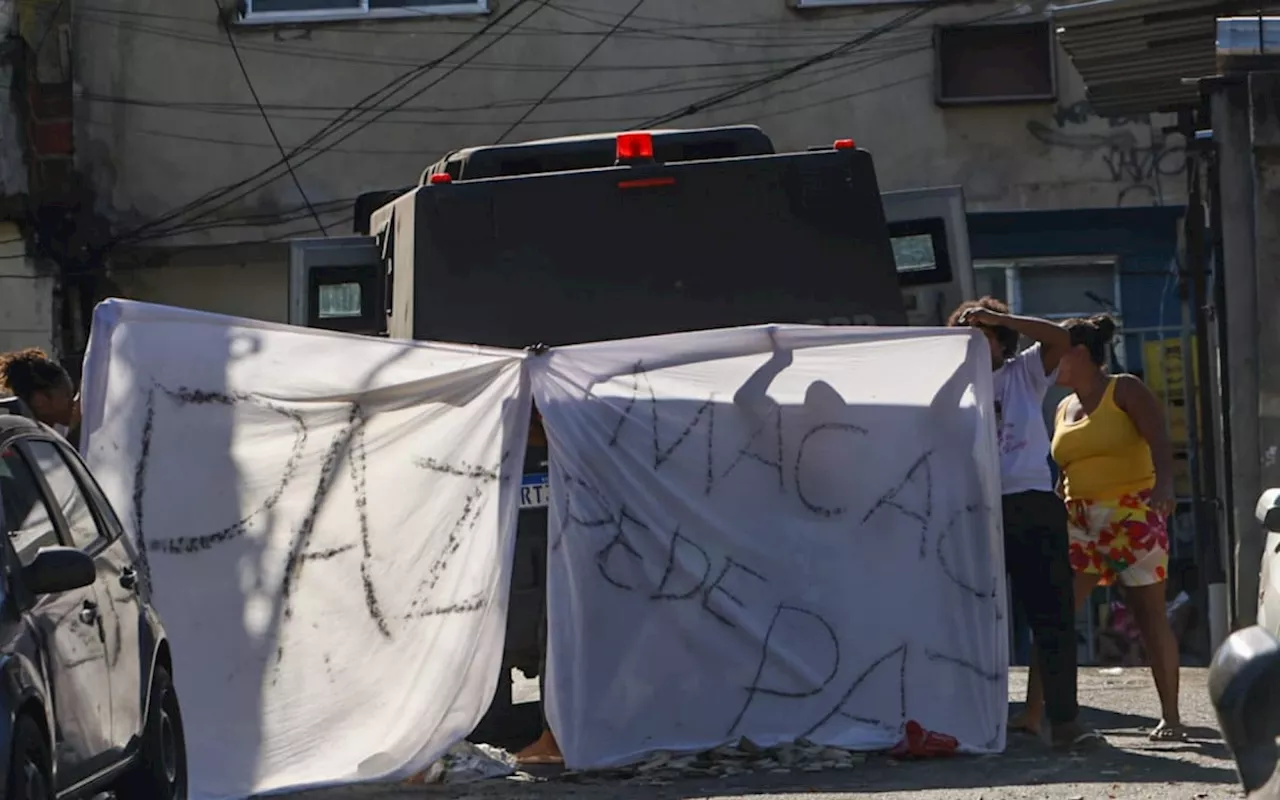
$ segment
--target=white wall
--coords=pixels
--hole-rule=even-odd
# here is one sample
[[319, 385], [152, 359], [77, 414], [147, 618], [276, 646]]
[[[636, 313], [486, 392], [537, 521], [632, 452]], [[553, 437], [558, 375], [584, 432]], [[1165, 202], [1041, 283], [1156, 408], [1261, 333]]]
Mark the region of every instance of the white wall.
[[282, 247], [274, 260], [220, 260], [215, 263], [191, 263], [179, 257], [164, 262], [162, 266], [139, 269], [131, 268], [113, 270], [111, 276], [122, 295], [130, 299], [265, 320], [283, 322], [287, 320], [287, 254]]

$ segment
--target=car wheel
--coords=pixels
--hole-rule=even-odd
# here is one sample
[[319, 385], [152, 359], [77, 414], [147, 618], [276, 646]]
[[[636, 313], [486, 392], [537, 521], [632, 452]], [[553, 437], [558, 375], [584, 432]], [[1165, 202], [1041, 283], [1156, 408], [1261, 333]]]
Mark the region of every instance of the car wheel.
[[148, 712], [139, 761], [115, 788], [116, 800], [185, 800], [187, 796], [187, 764], [184, 733], [177, 695], [168, 671], [162, 666], [157, 666], [153, 678]]
[[40, 727], [30, 716], [23, 714], [17, 717], [14, 728], [10, 768], [6, 789], [6, 798], [13, 800], [52, 800], [54, 795], [50, 778], [51, 774], [48, 744]]

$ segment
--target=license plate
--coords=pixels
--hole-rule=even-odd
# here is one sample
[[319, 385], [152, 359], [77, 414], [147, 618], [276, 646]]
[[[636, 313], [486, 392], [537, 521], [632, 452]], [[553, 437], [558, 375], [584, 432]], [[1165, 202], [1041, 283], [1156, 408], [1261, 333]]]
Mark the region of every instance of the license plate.
[[521, 488], [520, 509], [542, 508], [547, 507], [549, 502], [549, 486], [547, 474], [523, 475]]

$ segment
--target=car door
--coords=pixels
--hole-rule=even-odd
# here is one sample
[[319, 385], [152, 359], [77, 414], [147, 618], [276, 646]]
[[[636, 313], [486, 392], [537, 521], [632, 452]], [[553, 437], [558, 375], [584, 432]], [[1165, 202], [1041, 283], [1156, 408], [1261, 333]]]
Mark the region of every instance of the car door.
[[97, 592], [102, 601], [101, 620], [105, 632], [111, 689], [112, 747], [122, 751], [141, 732], [144, 709], [144, 690], [141, 672], [139, 628], [142, 619], [138, 593], [138, 578], [132, 557], [121, 535], [121, 528], [100, 490], [79, 459], [64, 441], [49, 438], [25, 440], [24, 447], [39, 466], [51, 495], [65, 522], [70, 539], [67, 543], [94, 558], [98, 570]]
[[[56, 789], [64, 790], [97, 773], [114, 760], [111, 743], [110, 682], [105, 636], [100, 617], [102, 602], [96, 584], [66, 593], [34, 597], [25, 613], [43, 647], [45, 677], [51, 690], [55, 726], [53, 754], [57, 768]], [[17, 442], [0, 445], [0, 500], [3, 504], [2, 524], [21, 565], [28, 565], [42, 547], [70, 544], [64, 524], [35, 462]]]
[[108, 637], [113, 693], [112, 719], [116, 742], [122, 744], [143, 733], [148, 696], [153, 639], [143, 639], [145, 622], [144, 606], [149, 595], [138, 569], [140, 560], [119, 519], [103, 491], [76, 452], [65, 442], [58, 442], [59, 450], [76, 475], [81, 488], [92, 502], [100, 532], [106, 543], [95, 555], [113, 577], [105, 586], [119, 624], [119, 637]]

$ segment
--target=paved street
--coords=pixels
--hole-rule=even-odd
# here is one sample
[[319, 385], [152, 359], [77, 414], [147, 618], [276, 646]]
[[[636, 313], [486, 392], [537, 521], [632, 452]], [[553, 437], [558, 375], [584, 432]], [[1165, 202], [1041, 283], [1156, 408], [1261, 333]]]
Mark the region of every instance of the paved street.
[[[1185, 744], [1150, 744], [1141, 730], [1152, 725], [1157, 700], [1147, 670], [1126, 669], [1119, 676], [1088, 667], [1081, 672], [1081, 699], [1086, 708], [1086, 720], [1106, 734], [1113, 747], [1082, 757], [1065, 757], [1050, 753], [1045, 746], [1022, 739], [1016, 740], [1005, 755], [921, 763], [899, 764], [878, 756], [851, 770], [814, 774], [755, 774], [732, 779], [678, 781], [663, 785], [622, 782], [567, 781], [553, 776], [540, 783], [501, 781], [454, 787], [364, 787], [306, 794], [307, 800], [372, 800], [426, 794], [432, 797], [483, 800], [575, 798], [579, 800], [678, 800], [684, 798], [714, 798], [718, 800], [783, 800], [798, 797], [838, 800], [849, 798], [912, 798], [916, 800], [998, 800], [1009, 798], [1152, 800], [1157, 798], [1211, 800], [1240, 797], [1230, 757], [1217, 734], [1205, 687], [1206, 670], [1184, 669], [1182, 695], [1185, 722], [1192, 726], [1193, 741]], [[1025, 671], [1016, 669], [1011, 678], [1011, 696], [1021, 697], [1025, 688]]]

